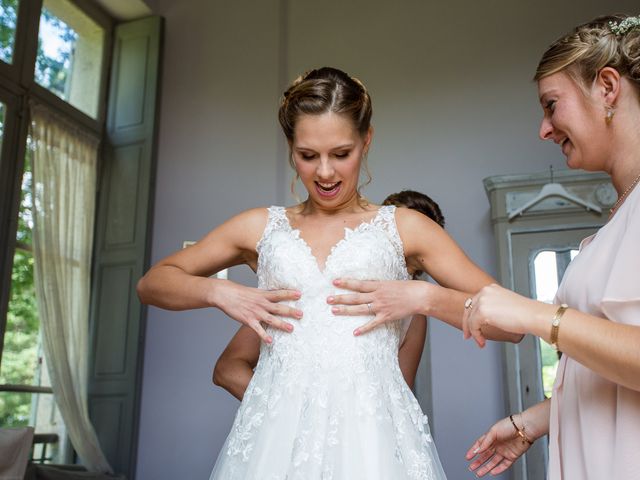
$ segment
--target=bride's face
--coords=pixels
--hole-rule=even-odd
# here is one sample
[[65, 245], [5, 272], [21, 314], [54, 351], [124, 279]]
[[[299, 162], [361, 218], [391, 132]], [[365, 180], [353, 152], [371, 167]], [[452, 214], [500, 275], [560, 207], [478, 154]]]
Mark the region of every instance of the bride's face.
[[309, 195], [310, 200], [323, 208], [338, 208], [357, 200], [357, 189], [362, 159], [370, 144], [372, 134], [370, 130], [363, 138], [346, 116], [329, 112], [321, 115], [304, 115], [297, 120], [293, 141], [290, 146], [296, 170]]

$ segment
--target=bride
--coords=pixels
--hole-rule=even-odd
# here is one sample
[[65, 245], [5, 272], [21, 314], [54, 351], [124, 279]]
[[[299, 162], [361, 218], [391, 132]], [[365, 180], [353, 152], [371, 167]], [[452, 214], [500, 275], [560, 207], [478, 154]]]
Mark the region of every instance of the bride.
[[[373, 137], [371, 100], [363, 83], [339, 70], [326, 67], [309, 72], [295, 81], [284, 94], [278, 117], [290, 147], [290, 162], [309, 195], [306, 201], [292, 207], [257, 208], [239, 214], [218, 227], [193, 246], [161, 260], [139, 281], [138, 292], [142, 302], [173, 310], [214, 307], [257, 332], [262, 340], [259, 362], [210, 478], [214, 479], [299, 480], [324, 479], [445, 479], [427, 421], [398, 366], [398, 349], [408, 324], [406, 320], [415, 314], [432, 315], [460, 328], [465, 299], [494, 281], [477, 267], [438, 224], [412, 210], [370, 204], [360, 195], [358, 181]], [[362, 303], [357, 294], [345, 297], [348, 292], [338, 278], [359, 281], [375, 280], [393, 284], [388, 296], [378, 295], [375, 303]], [[260, 288], [251, 288], [225, 280], [208, 278], [218, 270], [245, 263], [257, 273]], [[427, 272], [439, 285], [409, 280], [416, 270]], [[483, 333], [490, 338], [518, 340], [509, 334], [489, 330]], [[344, 298], [353, 298], [352, 307], [340, 306]], [[393, 316], [376, 314], [385, 311], [393, 304]]]

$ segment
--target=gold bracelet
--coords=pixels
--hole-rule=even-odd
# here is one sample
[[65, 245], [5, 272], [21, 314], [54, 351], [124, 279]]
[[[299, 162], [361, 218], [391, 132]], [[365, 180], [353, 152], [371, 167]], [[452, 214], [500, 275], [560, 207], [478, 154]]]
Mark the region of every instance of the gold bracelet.
[[552, 320], [551, 326], [550, 339], [550, 344], [553, 349], [557, 351], [558, 349], [558, 338], [560, 322], [561, 318], [567, 309], [569, 308], [567, 304], [561, 304], [557, 310]]
[[510, 415], [509, 418], [516, 432], [521, 438], [523, 441], [523, 443], [526, 442], [530, 445], [533, 445], [533, 443], [526, 435], [524, 425], [524, 421], [522, 430], [518, 428], [513, 418], [513, 415]]

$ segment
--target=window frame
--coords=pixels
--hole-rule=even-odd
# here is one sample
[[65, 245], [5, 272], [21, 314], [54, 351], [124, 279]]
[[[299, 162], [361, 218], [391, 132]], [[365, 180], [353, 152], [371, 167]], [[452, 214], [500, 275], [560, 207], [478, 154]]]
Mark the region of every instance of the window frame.
[[[16, 26], [14, 49], [12, 57], [12, 61], [10, 64], [0, 60], [0, 84], [3, 84], [5, 79], [9, 79], [9, 83], [15, 84], [19, 84], [21, 79], [21, 68], [22, 62], [16, 59], [23, 58], [26, 48], [27, 32], [29, 28], [28, 22], [29, 16], [29, 9], [33, 7], [28, 0], [20, 0], [18, 8], [18, 16]], [[41, 0], [35, 0], [39, 2]]]
[[[14, 49], [11, 65], [0, 60], [0, 100], [6, 107], [0, 159], [0, 224], [7, 227], [0, 230], [0, 364], [1, 366], [11, 288], [11, 276], [15, 249], [23, 174], [29, 123], [29, 102], [35, 101], [44, 105], [71, 122], [88, 129], [103, 139], [106, 131], [106, 121], [108, 82], [110, 71], [115, 21], [96, 4], [80, 0], [67, 0], [103, 28], [105, 33], [99, 85], [97, 117], [93, 118], [57, 96], [35, 81], [35, 73], [40, 17], [44, 0], [20, 0], [16, 27]], [[25, 385], [0, 385], [0, 392], [52, 393], [51, 388]], [[101, 169], [102, 151], [100, 151], [98, 161], [98, 173]]]
[[4, 230], [5, 234], [0, 237], [0, 271], [2, 275], [0, 279], [0, 365], [4, 346], [4, 335], [6, 328], [8, 308], [11, 288], [11, 274], [16, 241], [21, 188], [22, 173], [24, 166], [24, 159], [25, 147], [20, 148], [20, 139], [26, 126], [20, 98], [8, 92], [0, 84], [0, 100], [6, 107], [4, 131], [0, 153], [0, 191], [5, 193], [0, 198], [0, 216], [2, 220], [2, 224], [8, 226]]

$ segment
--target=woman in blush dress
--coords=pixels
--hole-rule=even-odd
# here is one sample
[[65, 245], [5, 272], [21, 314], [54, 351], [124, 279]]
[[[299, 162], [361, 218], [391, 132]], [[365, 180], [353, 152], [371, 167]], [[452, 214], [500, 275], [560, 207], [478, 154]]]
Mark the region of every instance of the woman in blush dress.
[[525, 298], [495, 285], [484, 288], [469, 301], [465, 319], [465, 331], [481, 345], [485, 342], [480, 329], [490, 325], [516, 333], [537, 335], [563, 352], [551, 398], [521, 413], [499, 421], [476, 441], [467, 454], [471, 469], [479, 476], [502, 473], [538, 438], [549, 433], [548, 480], [628, 480], [640, 478], [640, 245], [640, 104], [640, 17], [616, 15], [596, 19], [578, 27], [552, 44], [542, 57], [535, 77], [544, 114], [539, 135], [560, 145], [569, 167], [609, 173], [619, 196], [606, 223], [596, 234], [582, 241], [579, 253], [569, 266], [557, 293], [557, 305], [548, 305]]

